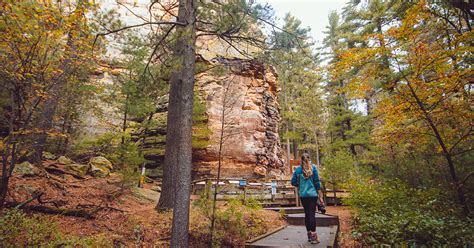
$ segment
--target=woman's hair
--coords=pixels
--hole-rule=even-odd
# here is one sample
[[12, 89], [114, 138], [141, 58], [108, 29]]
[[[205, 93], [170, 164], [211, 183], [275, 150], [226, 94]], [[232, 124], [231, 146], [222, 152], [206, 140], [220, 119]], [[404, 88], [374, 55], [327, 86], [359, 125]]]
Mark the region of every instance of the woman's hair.
[[301, 161], [302, 165], [303, 173], [304, 178], [306, 179], [312, 176], [313, 175], [313, 171], [312, 166], [310, 162], [310, 157], [308, 153], [303, 153], [301, 157]]

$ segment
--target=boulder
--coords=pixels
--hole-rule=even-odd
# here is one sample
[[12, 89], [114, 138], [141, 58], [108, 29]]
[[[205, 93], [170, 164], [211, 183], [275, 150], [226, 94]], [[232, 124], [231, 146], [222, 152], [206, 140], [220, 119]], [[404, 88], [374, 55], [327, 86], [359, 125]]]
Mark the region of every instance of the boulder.
[[57, 157], [53, 154], [49, 152], [43, 151], [42, 156], [43, 159], [51, 160], [55, 160]]
[[73, 164], [66, 165], [66, 168], [75, 174], [76, 174], [81, 177], [84, 177], [88, 172], [91, 166], [90, 165], [86, 165], [82, 164], [72, 163]]
[[70, 159], [64, 156], [60, 156], [56, 161], [57, 163], [67, 165], [75, 163]]
[[16, 165], [15, 164], [14, 173], [23, 177], [31, 176], [35, 176], [37, 173], [36, 169], [33, 164], [30, 163], [26, 161]]
[[92, 157], [89, 162], [90, 165], [101, 166], [109, 169], [110, 170], [114, 169], [113, 168], [112, 162], [109, 161], [109, 160], [102, 156], [98, 156], [96, 157]]
[[105, 177], [109, 175], [110, 174], [110, 170], [107, 168], [100, 166], [91, 165], [91, 174], [95, 177]]
[[105, 177], [109, 175], [111, 170], [113, 169], [112, 163], [104, 157], [100, 156], [96, 157], [92, 157], [89, 162], [91, 174], [96, 177]]

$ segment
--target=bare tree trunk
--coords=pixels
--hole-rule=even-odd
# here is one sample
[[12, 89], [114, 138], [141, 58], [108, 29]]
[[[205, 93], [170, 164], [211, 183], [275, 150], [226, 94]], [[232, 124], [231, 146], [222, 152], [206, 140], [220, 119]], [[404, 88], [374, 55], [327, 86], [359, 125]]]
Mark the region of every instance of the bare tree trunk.
[[316, 145], [316, 156], [317, 166], [320, 166], [320, 153], [319, 148], [320, 150], [319, 143], [319, 138], [317, 132], [314, 132], [313, 134], [315, 139]]
[[15, 104], [19, 102], [18, 96], [17, 92], [11, 92], [11, 111], [9, 122], [9, 135], [6, 140], [3, 151], [2, 156], [2, 175], [0, 183], [0, 210], [3, 208], [8, 190], [9, 180], [12, 174], [14, 167], [16, 163], [17, 149], [17, 140], [15, 132], [19, 129], [15, 126], [15, 122], [21, 117], [21, 109], [19, 106], [17, 111], [15, 108]]
[[178, 12], [178, 22], [186, 23], [186, 25], [177, 27], [178, 34], [174, 54], [179, 63], [179, 67], [174, 72], [171, 77], [170, 98], [168, 109], [166, 154], [165, 159], [168, 176], [171, 171], [173, 176], [166, 186], [174, 188], [174, 190], [167, 188], [168, 192], [174, 192], [173, 217], [171, 241], [171, 247], [188, 247], [189, 217], [189, 210], [191, 187], [192, 155], [192, 118], [194, 89], [195, 53], [196, 25], [195, 27], [197, 4], [197, 0], [180, 0]]
[[[290, 141], [288, 137], [286, 139], [287, 160], [288, 168], [292, 167], [291, 166], [290, 159], [291, 161], [291, 154]], [[287, 83], [283, 84], [284, 102], [286, 108], [288, 105], [287, 95], [286, 88], [286, 84]], [[289, 119], [286, 124], [286, 130], [285, 130], [288, 135], [289, 129]]]
[[[220, 180], [222, 163], [222, 154], [224, 143], [234, 134], [233, 130], [237, 122], [231, 119], [237, 115], [233, 111], [239, 99], [239, 93], [231, 91], [232, 84], [232, 80], [226, 80], [223, 85], [222, 100], [221, 105], [222, 107], [220, 119], [221, 122], [218, 155], [218, 159], [219, 157], [217, 172], [217, 178], [213, 198], [213, 204], [211, 220], [210, 235], [210, 246], [212, 247], [213, 243], [216, 215], [216, 209], [218, 189]], [[241, 110], [241, 107], [237, 108]]]
[[210, 234], [210, 245], [212, 248], [213, 240], [213, 236], [215, 223], [216, 203], [217, 201], [218, 187], [220, 180], [221, 171], [222, 157], [222, 150], [224, 139], [223, 141], [224, 135], [225, 111], [225, 96], [223, 102], [223, 108], [221, 114], [222, 114], [221, 119], [221, 128], [219, 146], [218, 154], [219, 162], [218, 160], [217, 178], [214, 192], [213, 201], [213, 205], [211, 221]]
[[[355, 160], [357, 161], [357, 153], [355, 147], [355, 145], [354, 144], [350, 144], [350, 149], [354, 159]], [[350, 131], [352, 130], [351, 119], [348, 119], [346, 122], [347, 126], [347, 130]]]
[[179, 149], [177, 147], [179, 141], [180, 127], [179, 123], [180, 119], [179, 114], [181, 110], [181, 100], [180, 96], [182, 89], [182, 84], [180, 79], [174, 79], [172, 78], [169, 96], [167, 119], [167, 125], [166, 138], [165, 153], [163, 170], [162, 191], [157, 206], [157, 210], [165, 210], [173, 208], [175, 194], [174, 189], [175, 173], [177, 169], [177, 158]]
[[422, 112], [426, 121], [427, 121], [437, 140], [443, 151], [443, 155], [446, 159], [450, 175], [454, 184], [456, 192], [457, 192], [458, 196], [459, 203], [462, 205], [465, 216], [469, 215], [470, 211], [466, 198], [463, 185], [459, 181], [452, 158], [452, 154], [448, 150], [444, 141], [439, 132], [437, 127], [434, 123], [431, 116], [418, 96], [412, 86], [410, 81], [406, 78], [405, 78], [411, 94], [414, 98], [418, 106]]
[[128, 102], [129, 100], [129, 94], [127, 94], [126, 97], [124, 109], [123, 121], [122, 126], [122, 130], [121, 145], [123, 146], [125, 143], [125, 135], [124, 137], [127, 127], [128, 112], [129, 106]]
[[[293, 139], [293, 151], [294, 157], [296, 160], [299, 156], [298, 151], [298, 141], [295, 139]], [[296, 132], [295, 127], [293, 125], [292, 130], [295, 134]]]
[[[287, 161], [289, 168], [291, 165], [290, 161], [291, 159], [291, 154], [290, 139], [288, 138], [286, 138], [286, 143], [287, 157]], [[288, 127], [288, 123], [287, 122], [286, 129], [286, 133], [290, 132], [289, 131]]]
[[366, 104], [366, 108], [367, 116], [371, 115], [371, 98], [368, 96], [365, 97]]
[[[71, 118], [71, 116], [69, 112], [66, 112], [63, 117], [63, 122], [61, 126], [61, 133], [65, 134], [68, 133], [68, 126], [69, 118]], [[63, 152], [61, 151], [65, 150], [63, 143], [63, 138], [59, 137], [57, 143], [57, 145], [55, 151], [58, 154], [63, 154]], [[67, 135], [64, 139], [64, 143], [66, 143], [67, 139]]]
[[[17, 159], [16, 156], [17, 143], [13, 140], [11, 150], [7, 151], [2, 157], [2, 176], [0, 184], [0, 210], [3, 208], [8, 190], [9, 181], [13, 172], [14, 167]], [[11, 154], [11, 159], [9, 162], [8, 159], [8, 154]]]

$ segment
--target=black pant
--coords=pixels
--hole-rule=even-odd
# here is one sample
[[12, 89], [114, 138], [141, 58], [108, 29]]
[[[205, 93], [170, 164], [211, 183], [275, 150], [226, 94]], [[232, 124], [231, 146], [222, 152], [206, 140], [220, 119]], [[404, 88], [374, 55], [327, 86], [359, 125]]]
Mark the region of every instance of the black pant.
[[311, 231], [313, 232], [316, 231], [316, 221], [315, 214], [317, 202], [317, 198], [315, 197], [302, 197], [301, 200], [304, 209], [305, 215], [305, 225], [308, 232]]

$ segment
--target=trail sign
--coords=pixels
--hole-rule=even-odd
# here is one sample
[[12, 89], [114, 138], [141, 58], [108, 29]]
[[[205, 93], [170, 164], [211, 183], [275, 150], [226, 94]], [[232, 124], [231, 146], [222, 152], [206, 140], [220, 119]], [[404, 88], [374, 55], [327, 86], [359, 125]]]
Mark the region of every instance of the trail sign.
[[291, 173], [293, 173], [297, 167], [301, 165], [301, 160], [297, 159], [291, 159], [290, 162], [290, 169]]
[[246, 187], [247, 183], [247, 181], [245, 180], [239, 180], [239, 187], [242, 188]]

